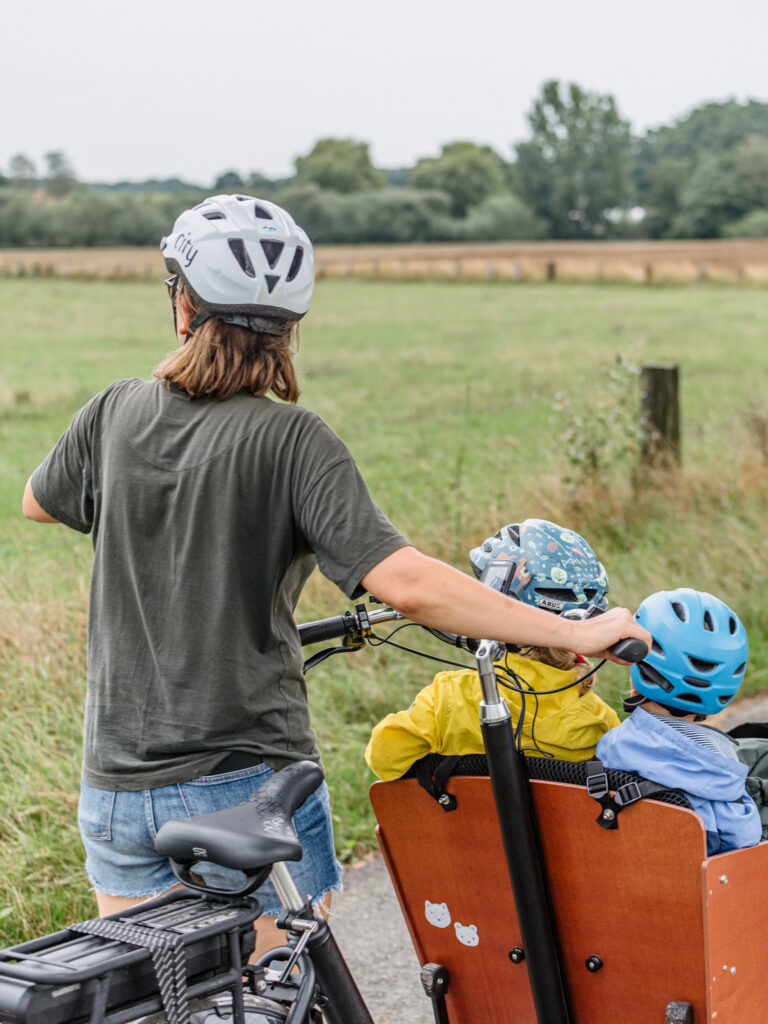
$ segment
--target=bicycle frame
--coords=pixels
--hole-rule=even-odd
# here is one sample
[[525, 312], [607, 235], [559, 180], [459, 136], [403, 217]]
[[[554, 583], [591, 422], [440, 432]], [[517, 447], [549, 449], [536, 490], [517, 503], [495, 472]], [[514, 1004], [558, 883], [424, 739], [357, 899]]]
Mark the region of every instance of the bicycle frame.
[[[301, 896], [285, 864], [279, 863], [273, 866], [270, 878], [274, 885], [287, 916], [291, 918], [290, 927], [295, 936], [296, 950], [302, 945], [302, 933], [305, 938], [306, 953], [314, 968], [319, 986], [323, 996], [323, 1014], [329, 1024], [373, 1024], [373, 1020], [327, 923], [319, 914], [313, 914], [306, 901]], [[262, 963], [275, 954], [269, 952], [262, 959]]]

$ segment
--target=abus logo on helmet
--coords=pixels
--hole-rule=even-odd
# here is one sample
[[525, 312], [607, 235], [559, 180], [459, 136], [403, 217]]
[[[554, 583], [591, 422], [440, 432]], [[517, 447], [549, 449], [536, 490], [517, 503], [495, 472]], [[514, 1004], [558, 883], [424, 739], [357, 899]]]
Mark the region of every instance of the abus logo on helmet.
[[190, 237], [183, 233], [177, 236], [174, 246], [176, 250], [185, 260], [185, 265], [188, 269], [198, 252], [198, 249], [194, 247]]

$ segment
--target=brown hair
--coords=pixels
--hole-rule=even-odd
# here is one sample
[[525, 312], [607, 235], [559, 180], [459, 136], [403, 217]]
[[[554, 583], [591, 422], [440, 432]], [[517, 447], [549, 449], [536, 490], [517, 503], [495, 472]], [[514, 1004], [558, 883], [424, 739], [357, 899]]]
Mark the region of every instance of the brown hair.
[[[186, 343], [168, 355], [154, 371], [154, 377], [186, 393], [192, 398], [207, 397], [222, 401], [241, 391], [260, 397], [270, 391], [278, 398], [295, 404], [301, 392], [293, 359], [298, 343], [298, 322], [286, 322], [286, 333], [278, 336], [254, 332], [242, 327], [225, 323], [215, 317], [206, 321], [189, 336]], [[180, 280], [174, 302], [185, 301], [192, 319], [201, 309]]]

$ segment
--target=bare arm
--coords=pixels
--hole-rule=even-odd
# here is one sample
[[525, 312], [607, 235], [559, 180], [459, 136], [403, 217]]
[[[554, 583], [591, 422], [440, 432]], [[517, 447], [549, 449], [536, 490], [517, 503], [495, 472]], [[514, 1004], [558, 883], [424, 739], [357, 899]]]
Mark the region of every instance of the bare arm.
[[28, 480], [25, 489], [22, 505], [22, 510], [25, 517], [36, 522], [55, 524], [59, 521], [50, 516], [38, 503], [33, 493], [30, 480]]
[[483, 585], [442, 562], [424, 555], [412, 546], [398, 550], [374, 567], [362, 580], [362, 585], [378, 599], [401, 611], [407, 618], [438, 629], [473, 637], [527, 645], [559, 647], [581, 655], [606, 656], [618, 662], [606, 649], [623, 638], [637, 637], [650, 646], [651, 638], [627, 609], [618, 608], [584, 622], [571, 621], [511, 599]]

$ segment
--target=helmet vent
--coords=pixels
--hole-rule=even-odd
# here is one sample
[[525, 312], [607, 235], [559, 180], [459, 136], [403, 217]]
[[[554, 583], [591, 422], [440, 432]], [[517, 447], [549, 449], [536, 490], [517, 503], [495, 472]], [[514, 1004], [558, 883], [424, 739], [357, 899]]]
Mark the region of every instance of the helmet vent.
[[230, 248], [238, 263], [243, 271], [248, 277], [255, 278], [256, 273], [242, 238], [229, 238], [228, 243]]
[[687, 610], [683, 604], [676, 601], [671, 602], [671, 606], [675, 614], [681, 622], [687, 622]]
[[729, 630], [732, 636], [736, 634], [738, 628], [738, 624], [735, 618], [732, 615], [729, 619]]
[[680, 700], [692, 704], [702, 705], [703, 703], [701, 697], [695, 694], [689, 693], [682, 694], [678, 694], [677, 697]]
[[297, 246], [292, 262], [287, 274], [286, 279], [287, 283], [293, 281], [300, 269], [303, 261], [303, 253], [304, 251], [302, 246]]
[[714, 624], [709, 610], [705, 610], [703, 617], [703, 626], [705, 630], [710, 632], [714, 632]]
[[516, 545], [520, 547], [520, 530], [518, 524], [511, 524], [507, 526], [507, 530], [511, 538]]
[[276, 286], [280, 280], [280, 277], [276, 275], [271, 275], [265, 274], [264, 278], [267, 284], [269, 294], [271, 294]]
[[684, 682], [692, 686], [706, 689], [710, 688], [711, 684], [707, 681], [693, 677], [684, 676]]
[[537, 587], [535, 591], [537, 596], [561, 601], [576, 602], [577, 598], [575, 592], [570, 589], [551, 588]]
[[719, 663], [693, 657], [689, 655], [688, 659], [693, 668], [698, 672], [709, 672], [718, 667]]
[[659, 655], [664, 656], [664, 651], [662, 646], [658, 643], [659, 642], [652, 637], [652, 651]]
[[736, 670], [734, 673], [735, 677], [740, 675], [745, 671], [746, 663], [747, 662], [743, 662]]
[[272, 220], [273, 218], [271, 213], [263, 207], [256, 204], [254, 207], [254, 214], [257, 219], [261, 219]]
[[674, 685], [656, 670], [650, 666], [645, 662], [640, 662], [637, 666], [641, 677], [644, 682], [661, 688], [668, 694], [674, 689]]
[[270, 268], [274, 268], [279, 259], [284, 247], [284, 243], [282, 242], [262, 239], [260, 243], [264, 252]]
[[728, 704], [732, 698], [733, 694], [729, 695], [718, 695], [718, 702], [723, 706]]
[[584, 588], [584, 594], [588, 601], [593, 601], [598, 591], [594, 588]]
[[201, 214], [206, 219], [210, 221], [221, 220], [225, 220], [226, 216], [221, 212], [216, 210]]

